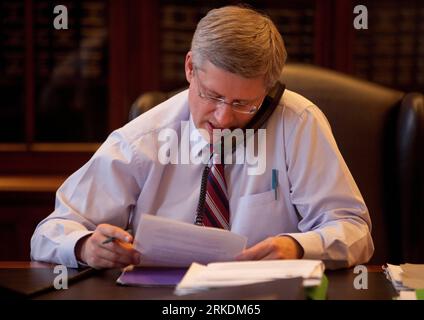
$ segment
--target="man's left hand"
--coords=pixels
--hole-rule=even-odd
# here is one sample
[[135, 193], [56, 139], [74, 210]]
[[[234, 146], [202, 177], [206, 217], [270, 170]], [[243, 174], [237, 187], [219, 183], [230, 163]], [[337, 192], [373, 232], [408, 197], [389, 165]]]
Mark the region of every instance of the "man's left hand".
[[236, 258], [236, 260], [255, 260], [290, 259], [298, 259], [302, 258], [304, 254], [302, 246], [293, 238], [289, 236], [276, 236], [274, 237], [270, 237], [264, 240], [249, 248], [242, 251]]

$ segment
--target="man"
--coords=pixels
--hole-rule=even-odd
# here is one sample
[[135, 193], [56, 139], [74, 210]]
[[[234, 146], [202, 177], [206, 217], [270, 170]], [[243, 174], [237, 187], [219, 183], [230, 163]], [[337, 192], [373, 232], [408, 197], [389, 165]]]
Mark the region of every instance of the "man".
[[[267, 94], [280, 77], [286, 58], [286, 53], [281, 36], [270, 19], [250, 9], [230, 6], [210, 11], [199, 23], [193, 37], [191, 50], [186, 55], [185, 72], [190, 89], [180, 93], [112, 133], [89, 162], [70, 177], [57, 191], [55, 211], [38, 225], [31, 242], [33, 259], [59, 263], [74, 267], [82, 263], [98, 268], [124, 267], [129, 264], [138, 264], [143, 257], [133, 247], [133, 235], [124, 230], [130, 228], [136, 231], [142, 215], [151, 214], [188, 222], [194, 222], [204, 164], [164, 164], [159, 161], [161, 134], [165, 129], [180, 132], [185, 121], [189, 122], [189, 134], [214, 143], [214, 130], [246, 128], [256, 113], [271, 106], [262, 104]], [[266, 146], [262, 155], [266, 160], [266, 167], [263, 173], [255, 175], [248, 172], [248, 164], [219, 165], [214, 163], [208, 177], [205, 206], [202, 225], [227, 228], [248, 238], [248, 247], [235, 258], [241, 260], [312, 258], [324, 260], [328, 268], [345, 267], [369, 261], [374, 249], [370, 233], [371, 223], [365, 203], [337, 147], [326, 118], [314, 104], [296, 93], [286, 90], [276, 108], [263, 126], [266, 131]], [[115, 237], [117, 241], [103, 242], [109, 237]]]

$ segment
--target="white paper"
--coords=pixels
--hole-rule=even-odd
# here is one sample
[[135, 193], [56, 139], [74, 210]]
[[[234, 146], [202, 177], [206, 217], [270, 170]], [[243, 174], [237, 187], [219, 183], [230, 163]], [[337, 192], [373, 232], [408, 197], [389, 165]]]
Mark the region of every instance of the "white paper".
[[399, 292], [399, 297], [396, 299], [401, 300], [417, 300], [416, 292], [414, 291], [403, 291], [403, 290]]
[[184, 294], [208, 288], [213, 288], [249, 284], [277, 279], [299, 277], [303, 277], [305, 286], [318, 285], [320, 282], [325, 268], [323, 262], [319, 260], [262, 260], [260, 261], [246, 261], [218, 263], [211, 263], [206, 266], [201, 266], [197, 264], [192, 265], [176, 289], [176, 294]]
[[401, 267], [398, 265], [387, 264], [387, 269], [391, 278], [393, 281], [401, 283], [402, 281], [402, 276], [401, 278], [402, 271]]
[[405, 286], [404, 285], [402, 281], [402, 272], [403, 272], [400, 266], [398, 265], [387, 264], [387, 267], [383, 266], [383, 269], [385, 273], [388, 280], [392, 282], [393, 287], [398, 291], [405, 290], [411, 290]]
[[232, 261], [246, 246], [247, 238], [223, 229], [205, 227], [150, 215], [143, 215], [141, 218], [140, 226], [136, 233], [135, 242], [135, 248], [142, 254], [142, 266], [190, 266], [194, 261], [203, 264], [218, 261]]

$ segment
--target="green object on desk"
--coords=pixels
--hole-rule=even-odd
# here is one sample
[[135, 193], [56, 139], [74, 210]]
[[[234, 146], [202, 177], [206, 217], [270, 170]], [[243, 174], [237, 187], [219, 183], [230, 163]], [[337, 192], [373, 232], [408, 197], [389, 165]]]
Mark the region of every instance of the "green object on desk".
[[417, 289], [416, 292], [416, 296], [417, 300], [424, 300], [424, 289]]
[[305, 292], [308, 300], [326, 300], [327, 296], [328, 283], [328, 279], [325, 274], [322, 277], [320, 285], [312, 287], [309, 287], [305, 288]]

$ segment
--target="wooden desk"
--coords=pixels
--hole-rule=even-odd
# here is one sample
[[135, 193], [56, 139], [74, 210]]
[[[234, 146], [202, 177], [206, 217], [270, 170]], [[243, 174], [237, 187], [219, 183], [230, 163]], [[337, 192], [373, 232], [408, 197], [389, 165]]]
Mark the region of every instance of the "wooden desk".
[[[174, 288], [157, 288], [125, 287], [117, 285], [115, 281], [120, 274], [120, 270], [105, 270], [103, 271], [96, 271], [91, 275], [70, 284], [68, 289], [50, 291], [36, 296], [35, 299], [48, 300], [52, 299], [59, 300], [65, 299], [92, 300], [110, 299], [115, 300], [160, 300], [165, 299], [170, 300], [179, 298], [172, 294]], [[328, 300], [390, 300], [397, 295], [390, 282], [386, 278], [380, 266], [367, 266], [368, 274], [368, 289], [364, 290], [356, 290], [353, 285], [356, 275], [352, 269], [345, 269], [333, 271], [329, 270], [325, 272], [329, 280], [329, 285], [327, 293]], [[51, 269], [53, 274], [53, 265], [48, 264], [23, 262], [0, 262], [0, 269], [11, 269], [22, 268], [26, 269], [30, 272], [33, 268], [40, 268]]]

